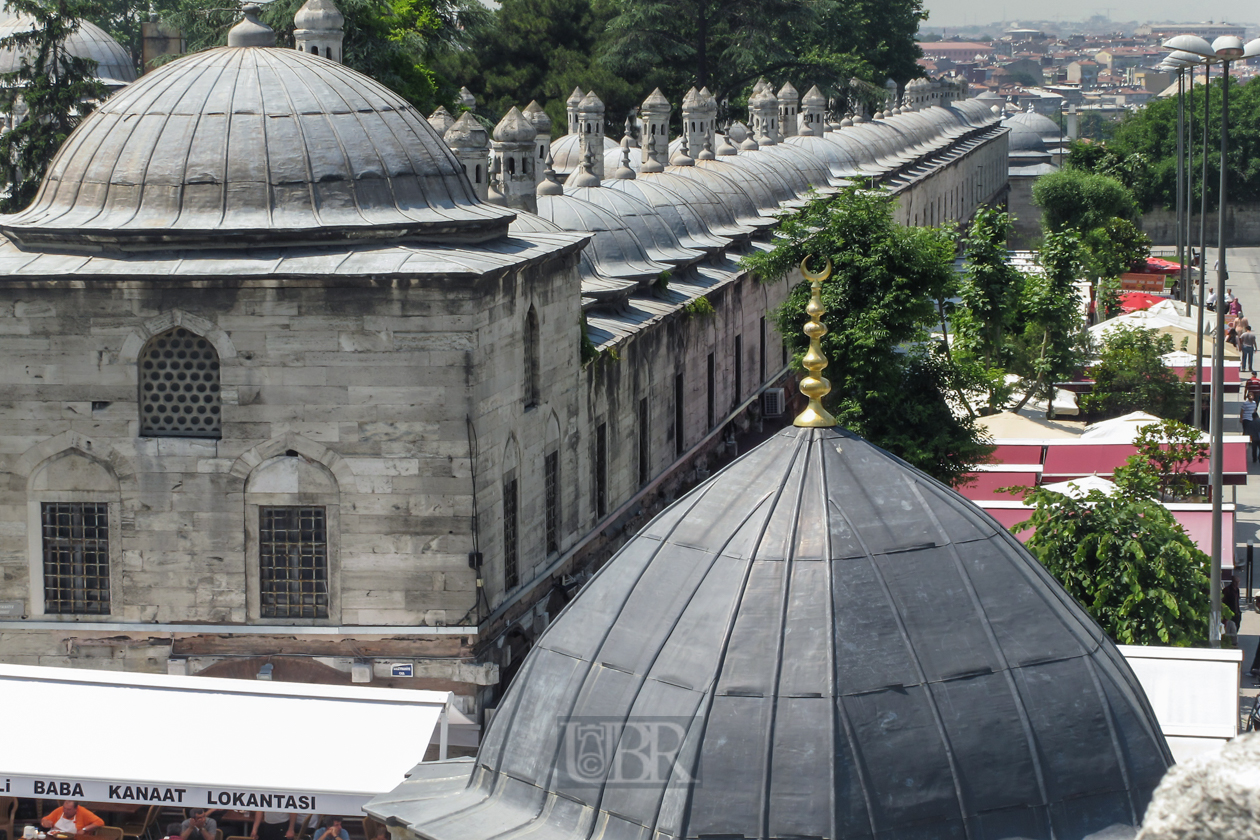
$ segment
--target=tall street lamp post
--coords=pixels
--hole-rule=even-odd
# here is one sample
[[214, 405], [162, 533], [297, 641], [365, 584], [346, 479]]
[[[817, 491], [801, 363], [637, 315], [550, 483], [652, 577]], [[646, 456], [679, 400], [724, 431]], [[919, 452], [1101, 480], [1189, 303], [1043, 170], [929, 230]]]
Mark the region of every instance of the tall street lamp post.
[[1222, 545], [1221, 534], [1223, 478], [1222, 474], [1223, 422], [1223, 365], [1225, 324], [1226, 262], [1225, 219], [1227, 198], [1228, 106], [1229, 69], [1230, 62], [1244, 57], [1252, 46], [1260, 47], [1260, 38], [1245, 47], [1241, 39], [1233, 36], [1220, 36], [1210, 46], [1203, 38], [1183, 34], [1164, 43], [1166, 49], [1182, 50], [1207, 58], [1214, 58], [1223, 62], [1223, 71], [1219, 201], [1218, 206], [1218, 244], [1216, 324], [1213, 351], [1210, 427], [1211, 440], [1210, 467], [1212, 495], [1212, 518], [1209, 641], [1212, 647], [1220, 647], [1221, 623], [1221, 589]]

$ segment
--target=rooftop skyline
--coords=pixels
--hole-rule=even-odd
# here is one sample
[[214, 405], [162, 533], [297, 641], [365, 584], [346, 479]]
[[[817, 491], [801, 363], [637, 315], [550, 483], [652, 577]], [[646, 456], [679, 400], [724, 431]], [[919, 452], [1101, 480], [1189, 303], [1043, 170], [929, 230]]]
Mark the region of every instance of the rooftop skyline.
[[1065, 0], [1053, 9], [1053, 14], [1048, 15], [1044, 6], [1009, 0], [925, 0], [925, 7], [931, 16], [925, 25], [929, 28], [997, 25], [1002, 22], [1028, 24], [1046, 20], [1058, 22], [1086, 21], [1095, 16], [1101, 16], [1115, 22], [1165, 22], [1188, 23], [1203, 21], [1251, 23], [1256, 16], [1254, 5], [1240, 0], [1219, 0], [1201, 8], [1200, 15], [1188, 17], [1186, 7], [1167, 0], [1114, 2], [1107, 6], [1081, 0]]

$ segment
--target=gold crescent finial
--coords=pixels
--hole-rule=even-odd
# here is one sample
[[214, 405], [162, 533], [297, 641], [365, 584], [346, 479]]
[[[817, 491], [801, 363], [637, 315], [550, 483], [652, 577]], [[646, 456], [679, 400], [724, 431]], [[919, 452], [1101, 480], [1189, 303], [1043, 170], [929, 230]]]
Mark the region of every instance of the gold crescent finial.
[[821, 298], [821, 284], [832, 274], [832, 263], [829, 257], [823, 270], [815, 275], [808, 270], [808, 256], [801, 263], [801, 273], [811, 284], [811, 298], [807, 308], [810, 320], [803, 329], [810, 339], [810, 347], [803, 359], [803, 365], [810, 373], [800, 382], [800, 390], [810, 400], [807, 408], [795, 418], [794, 425], [798, 427], [827, 428], [836, 426], [838, 421], [822, 407], [821, 399], [831, 391], [830, 382], [820, 374], [829, 362], [820, 349], [820, 339], [828, 332], [820, 317], [825, 313]]

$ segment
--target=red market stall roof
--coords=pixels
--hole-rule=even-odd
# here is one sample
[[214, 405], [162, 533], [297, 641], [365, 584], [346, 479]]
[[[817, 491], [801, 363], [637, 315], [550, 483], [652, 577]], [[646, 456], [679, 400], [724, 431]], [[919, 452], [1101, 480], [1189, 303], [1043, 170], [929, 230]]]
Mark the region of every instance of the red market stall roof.
[[[1222, 382], [1225, 393], [1238, 393], [1240, 389], [1240, 366], [1236, 363], [1231, 364], [1227, 362], [1223, 368]], [[1168, 366], [1178, 378], [1193, 384], [1195, 375], [1193, 366], [1174, 366]], [[1202, 380], [1206, 388], [1210, 388], [1212, 383], [1212, 372], [1211, 363], [1202, 366]]]
[[959, 493], [972, 501], [993, 500], [1004, 500], [1018, 502], [1020, 496], [1011, 493], [1001, 492], [1001, 488], [1017, 486], [1034, 487], [1038, 482], [1038, 473], [1031, 471], [1024, 472], [1008, 471], [981, 471], [968, 474], [972, 481], [957, 488]]
[[1177, 274], [1181, 268], [1179, 264], [1163, 259], [1154, 257], [1150, 257], [1145, 260], [1146, 265], [1145, 270], [1149, 272], [1168, 274]]
[[[1166, 505], [1200, 550], [1210, 554], [1211, 548], [1211, 506], [1206, 504], [1188, 504], [1171, 503]], [[1013, 499], [1005, 500], [981, 500], [976, 503], [1004, 527], [1009, 530], [1015, 525], [1030, 518], [1032, 509]], [[1234, 537], [1235, 504], [1224, 504], [1222, 512], [1221, 536], [1223, 548], [1222, 563], [1225, 570], [1235, 567]], [[1017, 533], [1016, 537], [1022, 542], [1026, 542], [1034, 531], [1030, 528]]]
[[[1094, 474], [1105, 476], [1113, 474], [1116, 467], [1123, 465], [1134, 452], [1133, 444], [1091, 444], [1078, 442], [1047, 441], [1047, 450], [1042, 472], [1042, 481], [1046, 483], [1069, 480]], [[1227, 440], [1223, 447], [1223, 483], [1229, 485], [1247, 484], [1247, 441], [1240, 437], [1232, 440]], [[1191, 465], [1190, 472], [1198, 478], [1206, 480], [1209, 469], [1209, 461], [1205, 458]]]
[[1147, 309], [1169, 298], [1145, 292], [1132, 291], [1119, 294], [1122, 311], [1129, 312]]
[[1043, 462], [1045, 446], [1041, 443], [1017, 444], [1008, 444], [998, 442], [992, 457], [995, 464], [1016, 465], [1039, 465]]

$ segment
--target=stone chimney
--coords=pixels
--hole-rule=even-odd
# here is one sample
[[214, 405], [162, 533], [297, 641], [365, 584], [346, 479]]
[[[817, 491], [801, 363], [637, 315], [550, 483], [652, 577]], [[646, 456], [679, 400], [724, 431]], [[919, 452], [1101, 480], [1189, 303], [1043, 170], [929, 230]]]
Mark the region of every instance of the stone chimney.
[[582, 100], [578, 108], [580, 129], [579, 148], [583, 161], [590, 157], [592, 174], [601, 180], [604, 178], [604, 125], [605, 105], [592, 89]]
[[461, 165], [478, 198], [485, 202], [488, 198], [489, 172], [489, 139], [487, 130], [475, 119], [471, 113], [466, 111], [444, 134], [444, 140]]
[[332, 61], [343, 62], [342, 46], [344, 34], [344, 17], [331, 0], [307, 0], [294, 16], [294, 36], [295, 48], [300, 51], [321, 56]]
[[524, 115], [534, 127], [536, 134], [534, 145], [536, 152], [534, 162], [536, 177], [536, 183], [543, 181], [546, 162], [550, 153], [552, 121], [545, 111], [535, 100], [530, 103], [524, 110]]
[[669, 118], [672, 106], [657, 87], [642, 104], [640, 109], [641, 119], [641, 127], [640, 144], [643, 150], [642, 161], [646, 163], [649, 159], [649, 148], [655, 141], [655, 148], [658, 156], [667, 156]]
[[779, 109], [779, 116], [778, 127], [781, 137], [790, 137], [798, 134], [798, 109], [799, 93], [792, 84], [789, 82], [784, 84], [777, 94]]
[[498, 163], [499, 177], [499, 191], [505, 206], [535, 212], [537, 208], [534, 157], [536, 132], [531, 123], [518, 108], [513, 107], [494, 129], [492, 147]]
[[580, 88], [576, 86], [566, 101], [567, 123], [567, 134], [579, 134], [580, 132], [578, 112], [579, 106], [585, 95]]

